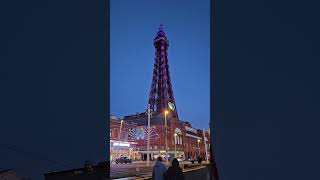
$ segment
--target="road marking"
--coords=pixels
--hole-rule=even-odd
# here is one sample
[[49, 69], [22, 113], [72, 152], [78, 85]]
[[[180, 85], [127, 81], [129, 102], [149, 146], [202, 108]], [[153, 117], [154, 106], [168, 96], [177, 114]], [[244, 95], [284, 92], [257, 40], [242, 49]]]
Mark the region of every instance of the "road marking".
[[144, 180], [151, 179], [151, 177], [144, 177], [142, 178], [138, 178], [134, 180]]
[[201, 166], [199, 167], [198, 167], [190, 169], [184, 169], [183, 172], [187, 172], [195, 170], [200, 170], [198, 169], [207, 168], [205, 166]]

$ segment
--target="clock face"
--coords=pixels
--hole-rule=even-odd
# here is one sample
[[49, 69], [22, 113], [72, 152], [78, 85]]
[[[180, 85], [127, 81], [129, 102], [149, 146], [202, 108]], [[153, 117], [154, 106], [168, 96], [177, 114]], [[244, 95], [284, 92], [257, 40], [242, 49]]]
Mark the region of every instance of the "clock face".
[[168, 105], [170, 110], [173, 111], [175, 110], [175, 105], [171, 102], [169, 102]]

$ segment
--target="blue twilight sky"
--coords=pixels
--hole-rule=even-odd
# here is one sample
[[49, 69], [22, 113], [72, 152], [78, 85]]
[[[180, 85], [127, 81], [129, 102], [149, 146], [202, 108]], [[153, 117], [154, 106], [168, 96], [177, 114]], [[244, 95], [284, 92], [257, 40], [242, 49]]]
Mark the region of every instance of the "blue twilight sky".
[[172, 83], [177, 108], [180, 119], [190, 121], [195, 128], [208, 128], [210, 119], [210, 13], [210, 0], [190, 0], [180, 1], [166, 0], [162, 1], [146, 0], [111, 0], [110, 5], [110, 48], [110, 71], [111, 75], [110, 104], [111, 108], [110, 113], [119, 117], [144, 111], [147, 106], [151, 84], [154, 59], [154, 53], [153, 40], [158, 30], [159, 25], [162, 23], [169, 42], [168, 56]]

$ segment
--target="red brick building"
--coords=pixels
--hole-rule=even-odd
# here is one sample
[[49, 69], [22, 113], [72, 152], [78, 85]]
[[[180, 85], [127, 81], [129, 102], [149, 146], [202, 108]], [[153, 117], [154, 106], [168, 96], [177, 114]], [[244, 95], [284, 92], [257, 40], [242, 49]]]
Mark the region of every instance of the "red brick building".
[[136, 125], [132, 123], [128, 123], [123, 121], [122, 120], [115, 117], [116, 116], [111, 116], [110, 121], [110, 159], [111, 161], [116, 158], [123, 156], [128, 157], [132, 159], [135, 159], [133, 152], [137, 143], [128, 138], [129, 129], [137, 127], [136, 126]]
[[[209, 157], [210, 137], [209, 132], [205, 132], [205, 139], [204, 137], [203, 130], [193, 128], [189, 122], [179, 120], [167, 114], [167, 121], [168, 133], [166, 133], [165, 128], [165, 119], [163, 113], [154, 113], [151, 117], [150, 121], [150, 125], [155, 131], [156, 135], [150, 138], [150, 155], [151, 159], [155, 159], [159, 156], [165, 157], [165, 138], [167, 135], [168, 153], [169, 159], [172, 159], [175, 155], [175, 151], [177, 154], [177, 158], [185, 160], [199, 156], [206, 160], [206, 154], [204, 141], [206, 139], [207, 146], [207, 152]], [[147, 117], [146, 113], [143, 113], [124, 117], [123, 122], [131, 124], [135, 124], [136, 127], [147, 127]], [[137, 160], [140, 157], [141, 160], [146, 159], [147, 147], [147, 141], [146, 137], [134, 140], [139, 144], [135, 145], [134, 153], [138, 154]]]
[[[203, 133], [203, 130], [192, 128], [191, 124], [187, 122], [182, 122], [181, 128], [183, 129], [184, 139], [184, 151], [187, 157], [189, 158], [197, 156], [200, 154], [200, 158], [201, 156], [204, 160], [206, 157], [206, 153], [207, 153], [208, 153], [208, 159], [210, 154], [209, 154], [210, 137], [208, 132]], [[205, 148], [207, 145], [207, 152], [206, 151]], [[204, 144], [206, 141], [206, 145]]]

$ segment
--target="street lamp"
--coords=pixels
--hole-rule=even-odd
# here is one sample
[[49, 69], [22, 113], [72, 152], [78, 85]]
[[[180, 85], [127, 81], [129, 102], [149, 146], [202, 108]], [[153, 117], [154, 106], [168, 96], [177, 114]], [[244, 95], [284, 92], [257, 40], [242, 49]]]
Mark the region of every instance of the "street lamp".
[[148, 111], [147, 109], [148, 113], [148, 131], [147, 136], [148, 134], [147, 141], [147, 166], [149, 166], [149, 157], [150, 151], [149, 153], [150, 149], [150, 119], [151, 111], [150, 104], [148, 104]]
[[174, 134], [175, 144], [175, 158], [177, 158], [176, 144], [176, 141], [177, 133]]
[[123, 120], [121, 120], [120, 123], [120, 128], [119, 141], [121, 140], [122, 128]]
[[165, 137], [166, 151], [166, 163], [168, 163], [168, 152], [167, 137], [167, 132], [168, 134], [167, 127], [167, 121], [166, 117], [169, 112], [167, 111], [169, 110], [165, 110], [164, 112], [165, 116], [164, 115], [165, 119], [165, 129], [166, 133], [165, 131]]
[[197, 140], [198, 144], [198, 148], [199, 152], [198, 151], [199, 154], [198, 155], [200, 158], [200, 147], [199, 142], [200, 144], [200, 139]]
[[208, 150], [207, 144], [206, 140], [207, 142], [207, 137], [206, 139], [204, 128], [203, 130], [203, 134], [204, 138], [203, 136], [204, 140], [205, 149], [207, 164], [209, 162], [208, 159], [208, 154], [207, 150]]
[[[121, 120], [120, 123], [120, 127], [118, 139], [119, 139], [119, 145], [121, 140], [122, 128], [123, 120]], [[118, 146], [118, 155], [117, 155], [118, 157], [120, 153], [120, 149]]]

